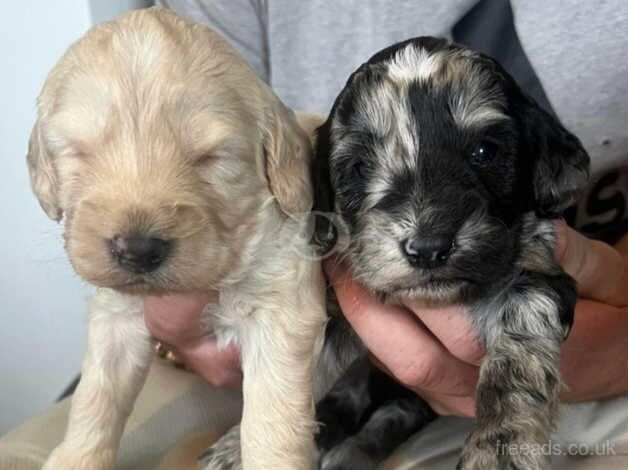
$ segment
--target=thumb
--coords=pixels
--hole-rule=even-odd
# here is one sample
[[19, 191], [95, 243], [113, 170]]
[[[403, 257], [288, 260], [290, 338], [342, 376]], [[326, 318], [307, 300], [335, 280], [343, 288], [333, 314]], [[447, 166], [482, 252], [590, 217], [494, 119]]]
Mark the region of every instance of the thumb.
[[580, 296], [586, 298], [617, 306], [623, 306], [628, 305], [628, 278], [623, 258], [618, 251], [609, 245], [600, 241], [590, 239], [569, 227], [562, 221], [556, 221], [555, 226], [557, 241], [555, 251], [555, 257], [565, 271], [577, 281]]

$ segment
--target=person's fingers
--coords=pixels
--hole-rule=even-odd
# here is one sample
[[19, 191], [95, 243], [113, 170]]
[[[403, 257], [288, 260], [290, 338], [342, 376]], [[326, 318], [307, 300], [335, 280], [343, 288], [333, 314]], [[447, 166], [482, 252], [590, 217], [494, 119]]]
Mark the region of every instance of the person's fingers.
[[205, 327], [201, 322], [201, 313], [203, 309], [212, 299], [212, 295], [204, 292], [173, 294], [162, 296], [148, 296], [144, 297], [145, 315], [145, 322], [149, 330], [154, 337], [173, 346], [180, 347], [187, 343], [195, 340], [205, 334]]
[[586, 298], [617, 306], [628, 305], [628, 275], [624, 260], [619, 252], [609, 245], [599, 241], [590, 239], [567, 226], [563, 221], [557, 221], [555, 225], [557, 237], [555, 252], [556, 259], [562, 265], [563, 269], [577, 281], [580, 296]]
[[479, 365], [486, 351], [477, 338], [476, 331], [468, 314], [459, 306], [454, 305], [435, 308], [423, 305], [420, 301], [415, 300], [405, 303], [437, 339], [442, 343], [449, 352], [459, 359], [470, 364]]
[[[423, 398], [438, 415], [449, 416], [473, 417], [475, 414], [475, 400], [474, 395], [462, 396], [452, 395], [437, 393], [415, 387], [410, 387], [415, 393]], [[370, 357], [372, 363], [378, 368], [394, 378], [393, 374], [384, 364], [371, 354]]]
[[206, 329], [201, 320], [204, 307], [213, 299], [213, 295], [209, 293], [199, 292], [197, 293], [173, 294], [162, 296], [148, 296], [144, 298], [145, 312], [145, 322], [149, 330], [154, 337], [166, 344], [187, 367], [200, 375], [211, 384], [217, 387], [236, 387], [240, 385], [242, 380], [240, 365], [239, 350], [235, 347], [230, 347], [223, 350], [219, 349], [215, 340], [208, 335]]
[[477, 379], [477, 369], [473, 366], [460, 361], [448, 352], [411, 313], [401, 307], [382, 305], [375, 300], [358, 284], [352, 281], [350, 274], [341, 266], [331, 267], [328, 262], [326, 266], [328, 275], [334, 287], [341, 309], [348, 320], [372, 354], [378, 358], [402, 384], [410, 388], [418, 387], [428, 390], [455, 395], [472, 395]]
[[445, 416], [455, 416], [471, 418], [475, 416], [475, 398], [472, 396], [460, 396], [440, 395], [427, 391], [416, 391], [430, 406], [438, 415]]
[[217, 387], [237, 387], [241, 385], [242, 379], [242, 375], [240, 367], [240, 357], [238, 349], [234, 346], [230, 346], [224, 349], [219, 349], [215, 340], [204, 338], [176, 351], [186, 365], [192, 370], [200, 375], [208, 382]]

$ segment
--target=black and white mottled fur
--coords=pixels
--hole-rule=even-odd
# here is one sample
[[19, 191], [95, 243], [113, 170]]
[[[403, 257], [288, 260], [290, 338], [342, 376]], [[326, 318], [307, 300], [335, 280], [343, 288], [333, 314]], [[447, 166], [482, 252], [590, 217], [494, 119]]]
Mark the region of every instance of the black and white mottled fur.
[[[589, 159], [579, 140], [520, 90], [516, 83], [494, 60], [442, 39], [421, 36], [381, 50], [352, 74], [318, 133], [317, 153], [313, 169], [316, 191], [315, 211], [335, 212], [349, 237], [349, 247], [343, 255], [355, 278], [381, 299], [398, 305], [416, 297], [430, 303], [458, 303], [466, 306], [486, 351], [477, 388], [476, 426], [464, 446], [458, 469], [547, 469], [547, 457], [533, 453], [510, 454], [502, 451], [512, 445], [545, 444], [555, 423], [561, 380], [557, 365], [560, 344], [570, 329], [577, 294], [575, 283], [553, 260], [554, 236], [551, 220], [573, 203], [587, 180]], [[399, 444], [435, 417], [427, 404], [369, 365], [362, 345], [333, 306], [318, 370], [319, 389], [324, 391], [343, 370], [348, 370], [316, 407], [320, 423], [318, 467], [326, 469], [375, 469]], [[316, 241], [327, 249], [336, 242], [337, 229], [321, 217], [316, 228]], [[214, 447], [223, 455], [233, 437], [232, 433]], [[237, 457], [234, 464], [208, 466], [212, 468], [238, 468]]]
[[[487, 353], [481, 365], [477, 394], [476, 425], [464, 446], [459, 469], [540, 469], [549, 466], [545, 456], [532, 453], [507, 454], [508, 445], [545, 444], [555, 423], [561, 380], [557, 365], [560, 344], [571, 326], [577, 293], [575, 283], [553, 259], [554, 233], [550, 220], [572, 204], [587, 181], [589, 159], [579, 140], [520, 90], [516, 83], [494, 60], [442, 39], [422, 37], [396, 44], [376, 54], [352, 74], [319, 132], [314, 172], [318, 199], [315, 210], [336, 212], [345, 225], [351, 242], [345, 256], [355, 278], [382, 299], [399, 304], [417, 297], [431, 303], [465, 304]], [[323, 223], [318, 226], [318, 241], [334, 243], [334, 228]], [[319, 404], [317, 416], [338, 415], [338, 407], [325, 410], [325, 400]], [[334, 464], [334, 468], [358, 468], [349, 458]], [[383, 458], [375, 452], [371, 455], [373, 466]], [[347, 447], [347, 439], [339, 439], [335, 445]], [[411, 421], [418, 429], [426, 422]], [[336, 389], [336, 402], [343, 400]]]

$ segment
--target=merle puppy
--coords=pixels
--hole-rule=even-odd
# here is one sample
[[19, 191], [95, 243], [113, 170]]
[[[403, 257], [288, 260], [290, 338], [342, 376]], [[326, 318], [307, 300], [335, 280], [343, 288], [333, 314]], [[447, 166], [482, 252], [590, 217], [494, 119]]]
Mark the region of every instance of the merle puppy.
[[[476, 427], [465, 444], [458, 468], [464, 469], [547, 469], [547, 457], [536, 453], [507, 454], [504, 445], [545, 444], [556, 420], [561, 379], [557, 365], [560, 345], [570, 329], [577, 295], [575, 283], [553, 259], [554, 235], [551, 220], [572, 204], [587, 181], [589, 158], [578, 139], [527, 96], [495, 60], [442, 39], [419, 37], [383, 49], [354, 72], [336, 100], [330, 114], [318, 132], [317, 156], [313, 171], [317, 189], [316, 210], [336, 212], [350, 238], [345, 257], [355, 278], [373, 293], [388, 302], [399, 303], [418, 298], [430, 303], [458, 303], [466, 306], [486, 351], [477, 388]], [[355, 363], [318, 406], [318, 418], [324, 423], [317, 440], [323, 452], [322, 468], [362, 468], [380, 461], [404, 438], [434, 417], [422, 400], [389, 386], [361, 360]], [[317, 238], [323, 245], [332, 246], [337, 235], [332, 224], [318, 223]]]

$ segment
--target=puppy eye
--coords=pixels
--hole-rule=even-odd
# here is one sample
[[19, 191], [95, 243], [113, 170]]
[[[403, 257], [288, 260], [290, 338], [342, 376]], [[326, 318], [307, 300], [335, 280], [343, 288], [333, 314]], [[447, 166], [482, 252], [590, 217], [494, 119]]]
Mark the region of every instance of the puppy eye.
[[494, 143], [484, 140], [475, 146], [470, 155], [471, 164], [477, 167], [482, 168], [486, 168], [494, 158], [497, 152], [497, 147]]
[[365, 168], [366, 166], [364, 162], [360, 161], [359, 161], [352, 165], [352, 172], [355, 178], [361, 179], [364, 178], [365, 172]]
[[211, 154], [203, 154], [194, 160], [194, 165], [197, 166], [202, 166], [209, 162], [215, 158], [215, 156]]
[[357, 179], [364, 179], [367, 175], [369, 171], [373, 166], [367, 162], [362, 160], [357, 160], [351, 168], [352, 175]]

